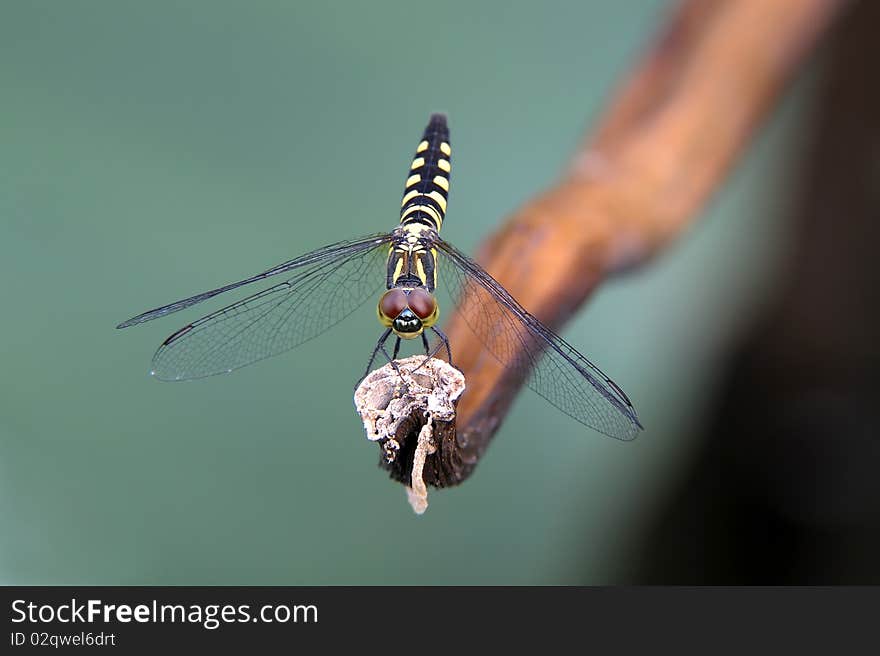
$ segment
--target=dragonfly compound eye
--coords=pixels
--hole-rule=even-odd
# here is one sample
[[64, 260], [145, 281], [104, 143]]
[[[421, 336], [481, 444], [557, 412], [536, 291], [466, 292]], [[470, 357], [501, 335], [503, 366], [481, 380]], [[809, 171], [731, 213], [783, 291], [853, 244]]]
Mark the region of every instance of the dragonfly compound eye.
[[438, 307], [435, 297], [425, 289], [415, 288], [409, 294], [407, 298], [408, 306], [416, 316], [430, 325], [435, 320], [438, 313]]
[[384, 293], [379, 302], [378, 307], [378, 312], [380, 320], [383, 325], [390, 326], [395, 319], [408, 307], [407, 302], [407, 297], [404, 291], [400, 289], [391, 289]]

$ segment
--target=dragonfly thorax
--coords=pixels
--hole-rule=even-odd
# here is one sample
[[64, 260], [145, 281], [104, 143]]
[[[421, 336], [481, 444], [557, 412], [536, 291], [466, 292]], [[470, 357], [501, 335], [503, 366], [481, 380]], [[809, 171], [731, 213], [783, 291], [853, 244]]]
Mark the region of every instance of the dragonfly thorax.
[[391, 328], [396, 335], [405, 339], [415, 338], [422, 334], [423, 330], [432, 326], [436, 323], [439, 315], [439, 307], [433, 294], [422, 286], [411, 287], [401, 286], [387, 290], [380, 299], [377, 308], [379, 320], [385, 326]]

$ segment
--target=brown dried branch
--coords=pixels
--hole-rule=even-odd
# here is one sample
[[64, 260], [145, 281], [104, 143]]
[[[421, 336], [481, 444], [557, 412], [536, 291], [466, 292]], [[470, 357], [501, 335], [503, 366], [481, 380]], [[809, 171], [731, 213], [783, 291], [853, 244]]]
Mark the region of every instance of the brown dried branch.
[[[614, 272], [645, 263], [686, 230], [747, 143], [783, 86], [845, 5], [847, 0], [684, 0], [657, 41], [618, 92], [591, 139], [584, 144], [559, 183], [515, 213], [481, 248], [476, 259], [536, 316], [551, 327], [559, 328], [587, 298], [599, 283]], [[427, 484], [442, 488], [460, 483], [471, 474], [523, 382], [483, 353], [484, 347], [460, 315], [453, 313], [445, 329], [455, 349], [455, 363], [466, 375], [467, 391], [459, 398], [462, 383], [449, 386], [453, 372], [424, 368], [421, 378], [400, 386], [400, 380], [412, 376], [387, 365], [364, 380], [355, 394], [368, 437], [381, 445], [385, 469], [407, 486], [414, 509], [421, 513], [427, 505]], [[443, 405], [443, 412], [426, 412], [429, 404]], [[400, 362], [417, 368], [420, 358]]]
[[[599, 283], [615, 271], [645, 263], [686, 230], [746, 145], [782, 88], [846, 4], [845, 0], [684, 0], [661, 35], [618, 92], [591, 139], [577, 152], [561, 182], [516, 212], [482, 245], [477, 258], [523, 305], [548, 325], [558, 329], [586, 299]], [[445, 329], [455, 349], [456, 363], [466, 375], [468, 390], [458, 406], [458, 442], [463, 462], [474, 464], [483, 453], [522, 384], [489, 358], [479, 358], [483, 347], [460, 317], [453, 314]]]

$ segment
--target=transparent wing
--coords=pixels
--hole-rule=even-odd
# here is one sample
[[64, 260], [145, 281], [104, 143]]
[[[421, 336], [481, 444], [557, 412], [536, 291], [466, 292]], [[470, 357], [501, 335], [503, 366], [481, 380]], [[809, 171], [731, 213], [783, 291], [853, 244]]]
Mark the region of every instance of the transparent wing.
[[332, 259], [341, 259], [390, 241], [392, 235], [383, 233], [341, 242], [326, 246], [275, 266], [263, 272], [242, 280], [208, 291], [144, 312], [117, 325], [117, 329], [122, 329], [174, 313], [223, 293], [276, 275], [311, 266]]
[[447, 266], [440, 264], [438, 285], [448, 285], [456, 304], [456, 308], [474, 333], [496, 359], [522, 377], [532, 389], [559, 409], [583, 424], [615, 439], [632, 440], [642, 428], [631, 402], [619, 387], [573, 347], [528, 312], [489, 274], [479, 265], [446, 242], [437, 240], [438, 256]]
[[253, 277], [140, 315], [121, 325], [132, 325], [174, 312], [222, 292], [280, 273], [294, 271], [294, 276], [205, 316], [183, 327], [165, 340], [153, 357], [153, 375], [162, 380], [187, 380], [225, 373], [294, 348], [336, 325], [385, 286], [385, 264], [391, 235], [378, 235], [319, 249]]

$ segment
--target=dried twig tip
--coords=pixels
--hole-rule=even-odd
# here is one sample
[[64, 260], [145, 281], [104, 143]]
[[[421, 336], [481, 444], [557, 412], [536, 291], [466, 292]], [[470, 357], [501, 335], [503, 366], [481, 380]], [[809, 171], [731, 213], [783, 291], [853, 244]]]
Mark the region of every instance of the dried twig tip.
[[416, 513], [421, 514], [427, 507], [427, 485], [443, 487], [462, 482], [474, 467], [463, 461], [455, 436], [456, 403], [465, 389], [465, 379], [460, 371], [446, 362], [432, 358], [426, 361], [424, 356], [414, 356], [387, 364], [367, 375], [355, 391], [354, 400], [356, 408], [363, 421], [367, 439], [379, 443], [381, 451], [380, 465], [389, 471], [392, 478], [406, 485], [409, 501]]

